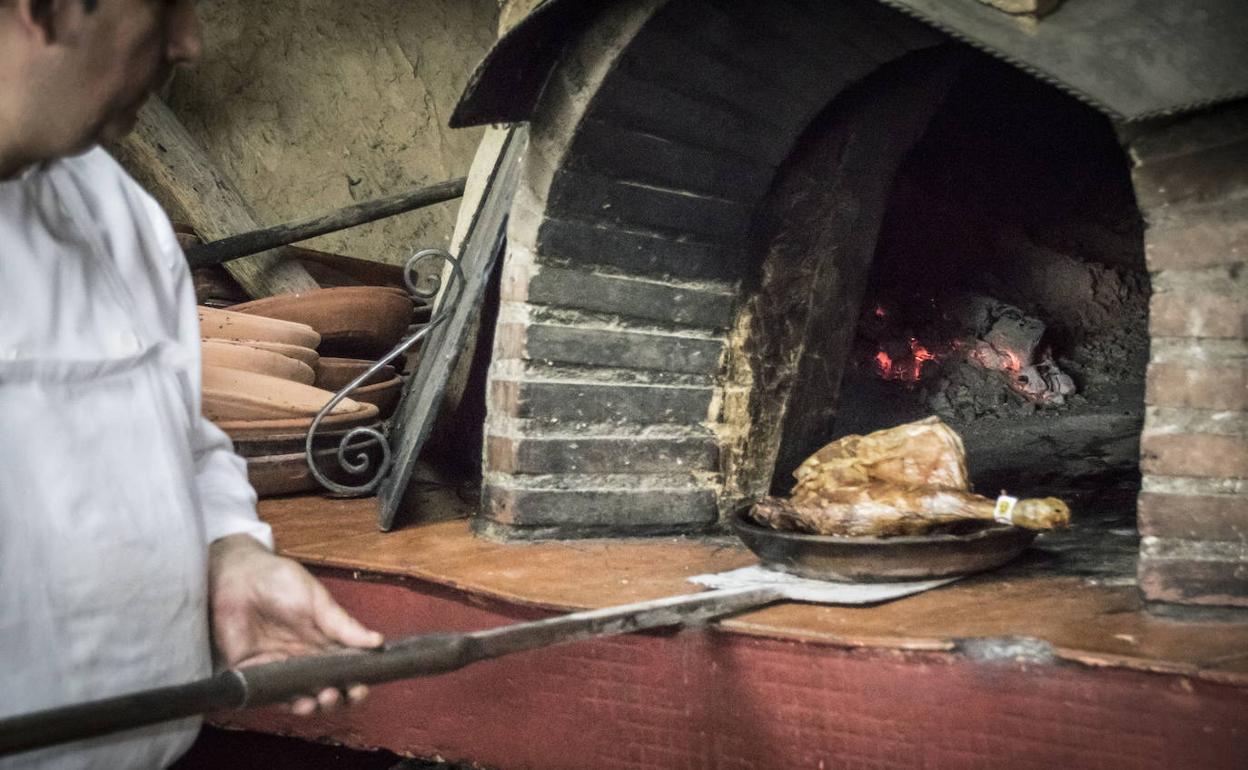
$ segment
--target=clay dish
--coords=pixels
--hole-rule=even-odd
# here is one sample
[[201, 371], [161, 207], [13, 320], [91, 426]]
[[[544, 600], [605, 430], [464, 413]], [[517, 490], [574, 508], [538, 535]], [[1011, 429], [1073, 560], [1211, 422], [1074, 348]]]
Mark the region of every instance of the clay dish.
[[[245, 437], [235, 439], [234, 444], [235, 452], [240, 456], [246, 458], [292, 454], [305, 452], [306, 446], [306, 433], [311, 420], [307, 419], [300, 424], [302, 432], [282, 429], [286, 432], [271, 432], [261, 435], [261, 431], [255, 428], [257, 421], [245, 426], [233, 425], [233, 431]], [[380, 431], [383, 426], [376, 419], [369, 421], [342, 422], [340, 419], [336, 425], [331, 422], [338, 418], [329, 418], [323, 422], [316, 435], [314, 445], [318, 451], [325, 449], [336, 449], [344, 435], [355, 428], [363, 426]]]
[[374, 405], [379, 409], [379, 418], [388, 419], [395, 411], [402, 391], [403, 379], [396, 375], [390, 379], [363, 387], [351, 393], [351, 398], [357, 401]]
[[[309, 470], [305, 453], [298, 451], [285, 454], [248, 457], [246, 461], [249, 480], [259, 496], [265, 497], [317, 490], [321, 488]], [[355, 476], [338, 467], [336, 459], [337, 446], [315, 451], [318, 468], [333, 481], [348, 485], [364, 483], [369, 477], [369, 470], [359, 476]], [[361, 449], [372, 462], [371, 468], [376, 468], [381, 459], [380, 447], [375, 443], [366, 439], [352, 445], [353, 449], [348, 449], [348, 457], [354, 460]]]
[[320, 335], [309, 325], [221, 309], [198, 306], [201, 334], [204, 338], [242, 341], [251, 340], [280, 343], [316, 349], [320, 342]]
[[[315, 386], [332, 391], [336, 391], [347, 385], [355, 378], [374, 365], [374, 361], [350, 358], [320, 357], [316, 370]], [[364, 385], [369, 386], [392, 379], [397, 373], [394, 367], [387, 364], [379, 369], [372, 377], [365, 381]]]
[[[379, 409], [381, 418], [386, 419], [394, 412], [402, 391], [403, 381], [393, 366], [385, 365], [376, 372], [359, 388], [351, 393], [350, 397], [355, 400], [376, 405]], [[375, 362], [357, 359], [331, 358], [325, 357], [320, 359], [317, 373], [316, 385], [327, 390], [338, 391], [372, 366]]]
[[390, 287], [339, 287], [294, 294], [279, 295], [233, 306], [232, 312], [302, 323], [318, 331], [321, 336], [320, 350], [323, 354], [365, 358], [378, 357], [392, 348], [403, 338], [414, 314], [414, 303], [404, 291]]
[[[203, 389], [202, 410], [205, 417], [216, 422], [227, 422], [243, 420], [265, 420], [308, 417], [316, 414], [333, 396], [332, 392], [273, 376], [246, 371], [205, 365], [203, 369]], [[376, 410], [373, 406], [346, 399], [334, 407], [331, 415], [349, 415]]]
[[315, 372], [309, 365], [295, 358], [275, 352], [241, 344], [235, 344], [220, 340], [203, 340], [202, 345], [202, 359], [205, 366], [234, 369], [264, 374], [311, 386], [315, 381]]
[[[314, 417], [301, 417], [260, 420], [238, 420], [216, 422], [217, 426], [229, 435], [235, 442], [272, 443], [304, 440]], [[363, 411], [343, 414], [331, 414], [322, 420], [318, 433], [340, 433], [358, 427], [374, 427], [378, 417], [377, 407], [371, 404], [361, 404]]]
[[[254, 340], [212, 340], [213, 343], [224, 346], [232, 346], [249, 347], [272, 352], [294, 359], [305, 364], [315, 372], [319, 361], [319, 354], [313, 349], [295, 345]], [[202, 340], [203, 343], [209, 340]]]

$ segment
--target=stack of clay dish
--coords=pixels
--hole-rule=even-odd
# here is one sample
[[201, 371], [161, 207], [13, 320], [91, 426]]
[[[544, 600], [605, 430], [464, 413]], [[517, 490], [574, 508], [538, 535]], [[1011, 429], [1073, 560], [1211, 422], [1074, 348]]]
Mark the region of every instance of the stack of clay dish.
[[316, 349], [322, 340], [314, 328], [305, 324], [229, 310], [200, 306], [198, 310], [201, 337], [207, 339], [220, 339], [243, 342], [260, 341]]
[[[402, 380], [392, 365], [385, 365], [363, 382], [359, 388], [351, 393], [351, 398], [360, 402], [373, 404], [378, 407], [382, 420], [387, 418], [395, 411], [402, 389]], [[321, 357], [318, 363], [314, 384], [318, 387], [330, 391], [337, 392], [368, 370], [375, 362], [366, 360], [326, 357]]]
[[[243, 423], [267, 423], [306, 418], [310, 421], [333, 397], [332, 392], [285, 378], [246, 370], [205, 365], [203, 369], [203, 388], [202, 409], [204, 416], [228, 431], [227, 426], [237, 426]], [[327, 426], [376, 418], [377, 407], [348, 398], [335, 405], [323, 421]]]
[[381, 286], [360, 286], [322, 289], [300, 293], [279, 295], [232, 306], [231, 313], [304, 324], [320, 334], [319, 352], [324, 355], [358, 358], [378, 358], [394, 347], [405, 335], [415, 314], [412, 298], [401, 289]]
[[239, 370], [278, 377], [307, 385], [314, 385], [316, 376], [313, 366], [319, 362], [315, 359], [311, 361], [270, 349], [233, 341], [208, 339], [202, 341], [202, 359], [204, 366]]
[[[246, 458], [249, 480], [259, 496], [266, 497], [298, 493], [318, 489], [320, 484], [310, 472], [304, 451], [283, 454], [268, 454]], [[332, 446], [319, 448], [314, 451], [318, 469], [328, 478], [338, 483], [349, 486], [362, 484], [362, 478], [353, 476], [339, 467], [336, 457], [338, 449], [336, 443]], [[381, 447], [372, 439], [364, 438], [349, 445], [346, 456], [355, 463], [362, 451], [368, 459], [370, 468], [377, 468], [382, 459]]]
[[[258, 494], [265, 496], [315, 489], [318, 485], [306, 467], [305, 439], [314, 417], [333, 397], [332, 392], [293, 380], [253, 371], [204, 365], [202, 413], [235, 440], [235, 449], [247, 460], [250, 478]], [[377, 427], [378, 408], [349, 398], [341, 401], [321, 421], [315, 446], [326, 472], [332, 478], [340, 476], [334, 454], [343, 433], [358, 427]], [[370, 455], [380, 448], [369, 447]]]

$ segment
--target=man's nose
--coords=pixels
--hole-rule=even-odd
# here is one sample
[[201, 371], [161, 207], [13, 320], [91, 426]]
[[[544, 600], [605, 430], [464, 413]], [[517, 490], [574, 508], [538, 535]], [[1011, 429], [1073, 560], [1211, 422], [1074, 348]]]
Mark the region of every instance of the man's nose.
[[200, 57], [203, 49], [202, 31], [196, 8], [196, 0], [177, 0], [169, 20], [169, 35], [166, 55], [172, 64], [184, 64], [193, 62]]

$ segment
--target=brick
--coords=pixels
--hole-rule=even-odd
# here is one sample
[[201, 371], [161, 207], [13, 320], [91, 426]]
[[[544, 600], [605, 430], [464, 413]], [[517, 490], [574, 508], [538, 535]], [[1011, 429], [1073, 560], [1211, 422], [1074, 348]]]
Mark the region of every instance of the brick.
[[793, 138], [804, 126], [789, 126], [786, 135], [773, 126], [760, 124], [749, 116], [715, 101], [687, 95], [660, 84], [635, 79], [622, 72], [617, 72], [603, 84], [594, 100], [589, 117], [664, 137], [668, 137], [694, 146], [744, 156], [774, 167], [786, 156]]
[[1167, 205], [1189, 205], [1221, 200], [1248, 191], [1248, 135], [1243, 135], [1238, 140], [1190, 154], [1159, 159], [1137, 167], [1132, 173], [1138, 204], [1146, 212], [1151, 208]]
[[711, 374], [719, 370], [724, 343], [722, 339], [670, 334], [547, 324], [534, 322], [526, 324], [499, 323], [497, 334], [504, 357], [535, 361], [694, 374]]
[[1171, 213], [1151, 224], [1145, 233], [1145, 253], [1149, 271], [1202, 268], [1222, 265], [1237, 265], [1248, 261], [1248, 198], [1237, 201], [1230, 201], [1207, 207], [1195, 212]]
[[742, 63], [709, 48], [694, 44], [689, 35], [668, 28], [660, 18], [636, 38], [619, 62], [637, 79], [665, 83], [683, 93], [712, 97], [763, 124], [781, 127], [804, 125], [827, 104], [824, 98], [794, 98], [793, 94], [776, 87], [773, 76], [765, 76]]
[[1150, 406], [1183, 408], [1244, 411], [1248, 410], [1248, 367], [1195, 367], [1176, 364], [1149, 364], [1147, 375], [1146, 403]]
[[1248, 438], [1238, 436], [1159, 434], [1146, 432], [1141, 439], [1141, 470], [1146, 473], [1167, 476], [1181, 476], [1235, 478], [1248, 478]]
[[734, 281], [741, 270], [739, 251], [727, 246], [683, 240], [656, 234], [622, 230], [588, 223], [547, 218], [542, 224], [538, 238], [538, 252], [542, 261], [570, 262], [583, 266], [613, 267], [633, 275], [656, 277], [670, 276], [687, 280], [710, 279]]
[[1138, 520], [1141, 535], [1168, 538], [1221, 541], [1248, 544], [1248, 495], [1187, 495], [1143, 492], [1138, 498]]
[[736, 296], [731, 287], [695, 287], [624, 276], [606, 275], [588, 271], [543, 266], [529, 280], [522, 294], [517, 291], [503, 297], [543, 305], [548, 305], [614, 314], [642, 320], [655, 320], [710, 329], [726, 329], [731, 325], [735, 312]]
[[609, 177], [689, 191], [752, 204], [762, 198], [774, 174], [774, 167], [740, 156], [726, 154], [602, 121], [587, 119], [580, 128], [567, 155], [567, 167], [587, 169]]
[[709, 386], [663, 385], [563, 380], [513, 380], [495, 379], [490, 384], [490, 413], [513, 417], [534, 419], [546, 424], [608, 423], [661, 424], [697, 424], [707, 421], [713, 392]]
[[540, 528], [542, 537], [561, 537], [639, 534], [703, 529], [717, 521], [718, 513], [715, 494], [709, 489], [687, 488], [620, 489], [530, 489], [494, 483], [485, 485], [483, 492], [483, 515], [495, 522], [513, 527]]
[[[949, 39], [945, 34], [924, 23], [880, 2], [869, 1], [864, 3], [858, 3], [858, 8], [864, 19], [870, 20], [873, 24], [901, 43], [906, 48], [913, 50], [949, 43]], [[833, 5], [816, 0], [797, 0], [804, 5], [816, 5], [820, 8], [826, 8]], [[1038, 2], [1060, 2], [1063, 0], [1038, 0]]]
[[1146, 600], [1182, 604], [1248, 607], [1248, 564], [1233, 562], [1160, 560], [1140, 558], [1137, 579]]
[[718, 3], [707, 0], [685, 0], [677, 3], [670, 3], [659, 18], [671, 29], [676, 29], [695, 46], [704, 46], [771, 81], [776, 90], [786, 92], [806, 103], [827, 105], [829, 81], [838, 82], [833, 74], [818, 66], [812, 66], [811, 58], [796, 50], [781, 37], [745, 24], [727, 13]]
[[1248, 102], [1241, 101], [1234, 104], [1191, 116], [1183, 117], [1141, 135], [1131, 143], [1130, 152], [1137, 163], [1146, 164], [1168, 158], [1187, 155], [1241, 140], [1248, 135]]
[[863, 15], [862, 4], [853, 2], [820, 3], [813, 7], [809, 4], [786, 2], [759, 3], [752, 0], [729, 0], [720, 4], [727, 13], [735, 17], [743, 26], [768, 32], [795, 49], [803, 51], [815, 61], [836, 71], [844, 67], [860, 77], [883, 63], [904, 55], [910, 48], [872, 23]]
[[1248, 607], [1248, 547], [1238, 543], [1146, 537], [1142, 541], [1137, 575], [1140, 588], [1148, 600], [1187, 604]]
[[1156, 336], [1248, 339], [1248, 297], [1166, 292], [1154, 294], [1151, 299], [1150, 312], [1150, 332]]
[[711, 436], [694, 437], [600, 436], [487, 436], [487, 466], [491, 472], [515, 474], [624, 473], [648, 474], [681, 471], [713, 471], [716, 467], [719, 449]]
[[1210, 435], [1240, 437], [1248, 437], [1248, 411], [1233, 411], [1179, 407], [1168, 407], [1148, 406], [1145, 411], [1144, 429], [1149, 433], [1162, 434]]
[[633, 230], [660, 231], [683, 235], [691, 235], [707, 242], [737, 243], [747, 236], [751, 224], [752, 208], [738, 202], [608, 178], [595, 174], [563, 170], [559, 172], [551, 186], [546, 211], [553, 218], [610, 224]]
[[1213, 361], [1222, 366], [1248, 366], [1248, 340], [1220, 338], [1174, 338], [1154, 335], [1151, 340], [1150, 351], [1150, 360], [1155, 363], [1173, 363], [1199, 367], [1209, 366]]

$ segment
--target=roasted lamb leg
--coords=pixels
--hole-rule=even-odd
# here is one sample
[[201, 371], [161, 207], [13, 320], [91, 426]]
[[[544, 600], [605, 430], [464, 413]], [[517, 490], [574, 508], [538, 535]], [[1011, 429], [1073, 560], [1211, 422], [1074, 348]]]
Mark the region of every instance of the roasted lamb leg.
[[826, 487], [859, 485], [875, 481], [903, 486], [963, 490], [969, 489], [964, 448], [960, 436], [936, 417], [930, 418], [865, 435], [846, 436], [827, 445], [803, 462], [794, 473], [797, 483], [792, 492], [792, 502], [800, 504]]
[[[756, 505], [753, 516], [760, 523], [777, 528], [818, 534], [852, 536], [882, 536], [922, 534], [959, 520], [995, 520], [996, 501], [970, 492], [963, 444], [959, 435], [937, 418], [933, 417], [866, 435], [850, 435], [832, 442], [807, 459], [793, 474], [797, 480], [790, 501], [768, 498]], [[1032, 529], [1048, 529], [1067, 525], [1070, 511], [1064, 502], [1053, 498], [1021, 500], [1012, 508], [1010, 523]]]
[[[925, 487], [902, 487], [880, 482], [821, 490], [801, 503], [773, 498], [764, 499], [754, 506], [752, 515], [755, 520], [773, 528], [825, 535], [856, 536], [889, 536], [925, 534], [943, 525], [965, 520], [994, 521], [995, 501], [969, 492]], [[1012, 524], [1030, 529], [1042, 530], [1063, 527], [1069, 523], [1069, 510], [1065, 503], [1055, 498], [1019, 500], [1009, 517]]]

